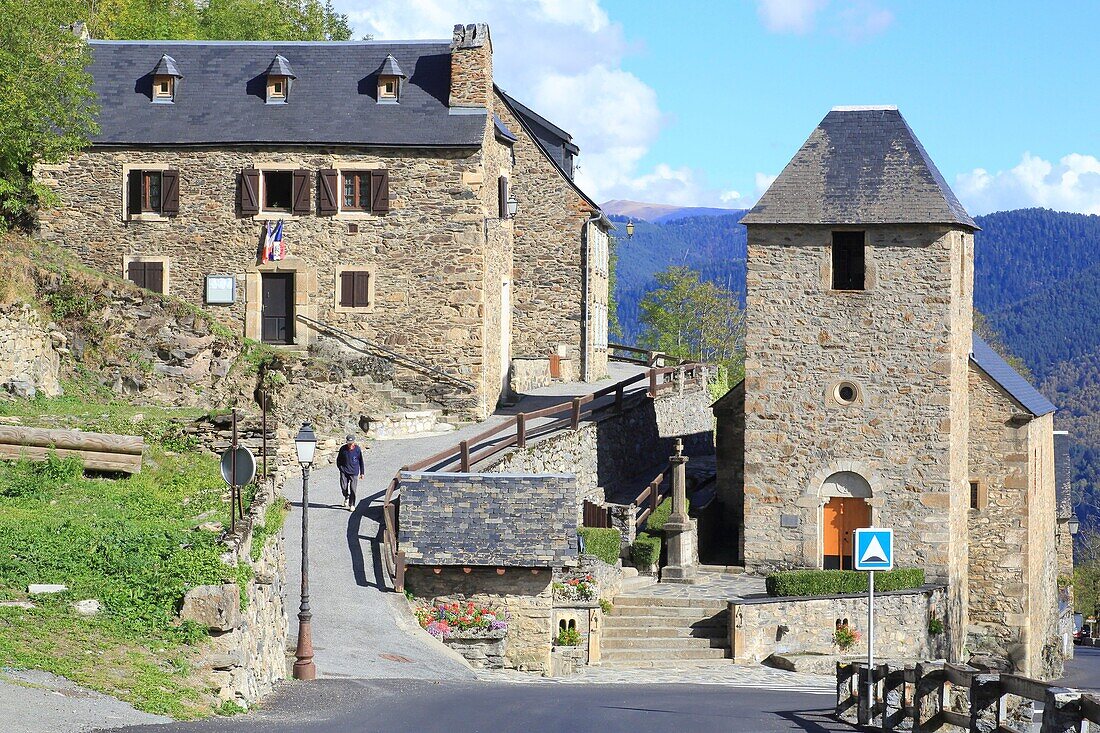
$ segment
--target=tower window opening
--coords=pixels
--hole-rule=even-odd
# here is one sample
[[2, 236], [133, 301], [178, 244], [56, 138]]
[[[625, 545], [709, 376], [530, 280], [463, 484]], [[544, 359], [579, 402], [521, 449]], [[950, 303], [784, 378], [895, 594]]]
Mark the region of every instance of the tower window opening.
[[857, 291], [865, 290], [865, 232], [855, 232], [840, 231], [832, 233], [832, 290]]

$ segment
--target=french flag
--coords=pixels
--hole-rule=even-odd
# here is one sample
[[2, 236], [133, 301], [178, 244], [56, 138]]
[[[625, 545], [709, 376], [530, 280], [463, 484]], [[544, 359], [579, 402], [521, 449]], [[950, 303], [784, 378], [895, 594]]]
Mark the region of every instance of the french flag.
[[283, 260], [288, 253], [283, 241], [283, 221], [280, 219], [270, 231], [268, 238], [268, 245], [270, 249], [270, 259], [274, 261]]

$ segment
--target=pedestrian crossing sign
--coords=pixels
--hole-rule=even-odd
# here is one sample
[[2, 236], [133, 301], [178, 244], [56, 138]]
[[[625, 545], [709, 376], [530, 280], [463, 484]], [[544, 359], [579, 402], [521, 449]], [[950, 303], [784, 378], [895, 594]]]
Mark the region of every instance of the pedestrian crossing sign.
[[853, 561], [854, 570], [871, 571], [890, 571], [893, 567], [893, 529], [864, 528], [855, 530]]

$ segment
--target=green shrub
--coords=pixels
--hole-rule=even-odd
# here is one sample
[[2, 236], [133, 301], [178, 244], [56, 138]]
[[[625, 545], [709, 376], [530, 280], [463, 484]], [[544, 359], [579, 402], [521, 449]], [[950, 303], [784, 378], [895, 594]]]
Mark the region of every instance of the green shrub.
[[618, 529], [608, 528], [602, 528], [580, 527], [577, 534], [584, 539], [586, 553], [594, 555], [604, 562], [613, 565], [617, 562], [620, 556], [621, 538], [621, 533]]
[[577, 628], [561, 628], [555, 642], [556, 646], [578, 646], [582, 643], [582, 638]]
[[632, 558], [635, 566], [642, 567], [649, 567], [658, 563], [661, 552], [662, 540], [659, 536], [642, 533], [638, 535], [632, 547]]
[[599, 605], [601, 609], [604, 614], [610, 614], [613, 610], [613, 606], [612, 602], [603, 598], [598, 599]]
[[[766, 586], [769, 596], [818, 596], [866, 593], [868, 589], [867, 572], [840, 570], [800, 570], [775, 573], [766, 577]], [[891, 571], [876, 573], [875, 584], [876, 591], [882, 592], [916, 588], [924, 585], [924, 571], [920, 569], [896, 569]]]

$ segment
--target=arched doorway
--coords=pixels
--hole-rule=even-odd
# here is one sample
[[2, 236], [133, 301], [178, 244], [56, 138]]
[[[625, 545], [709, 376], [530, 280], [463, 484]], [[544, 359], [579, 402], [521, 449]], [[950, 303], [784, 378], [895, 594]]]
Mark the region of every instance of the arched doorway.
[[853, 533], [855, 529], [871, 526], [871, 508], [868, 502], [872, 494], [870, 485], [864, 477], [852, 471], [841, 471], [831, 475], [822, 483], [821, 494], [825, 501], [822, 512], [822, 567], [826, 569], [851, 569]]

